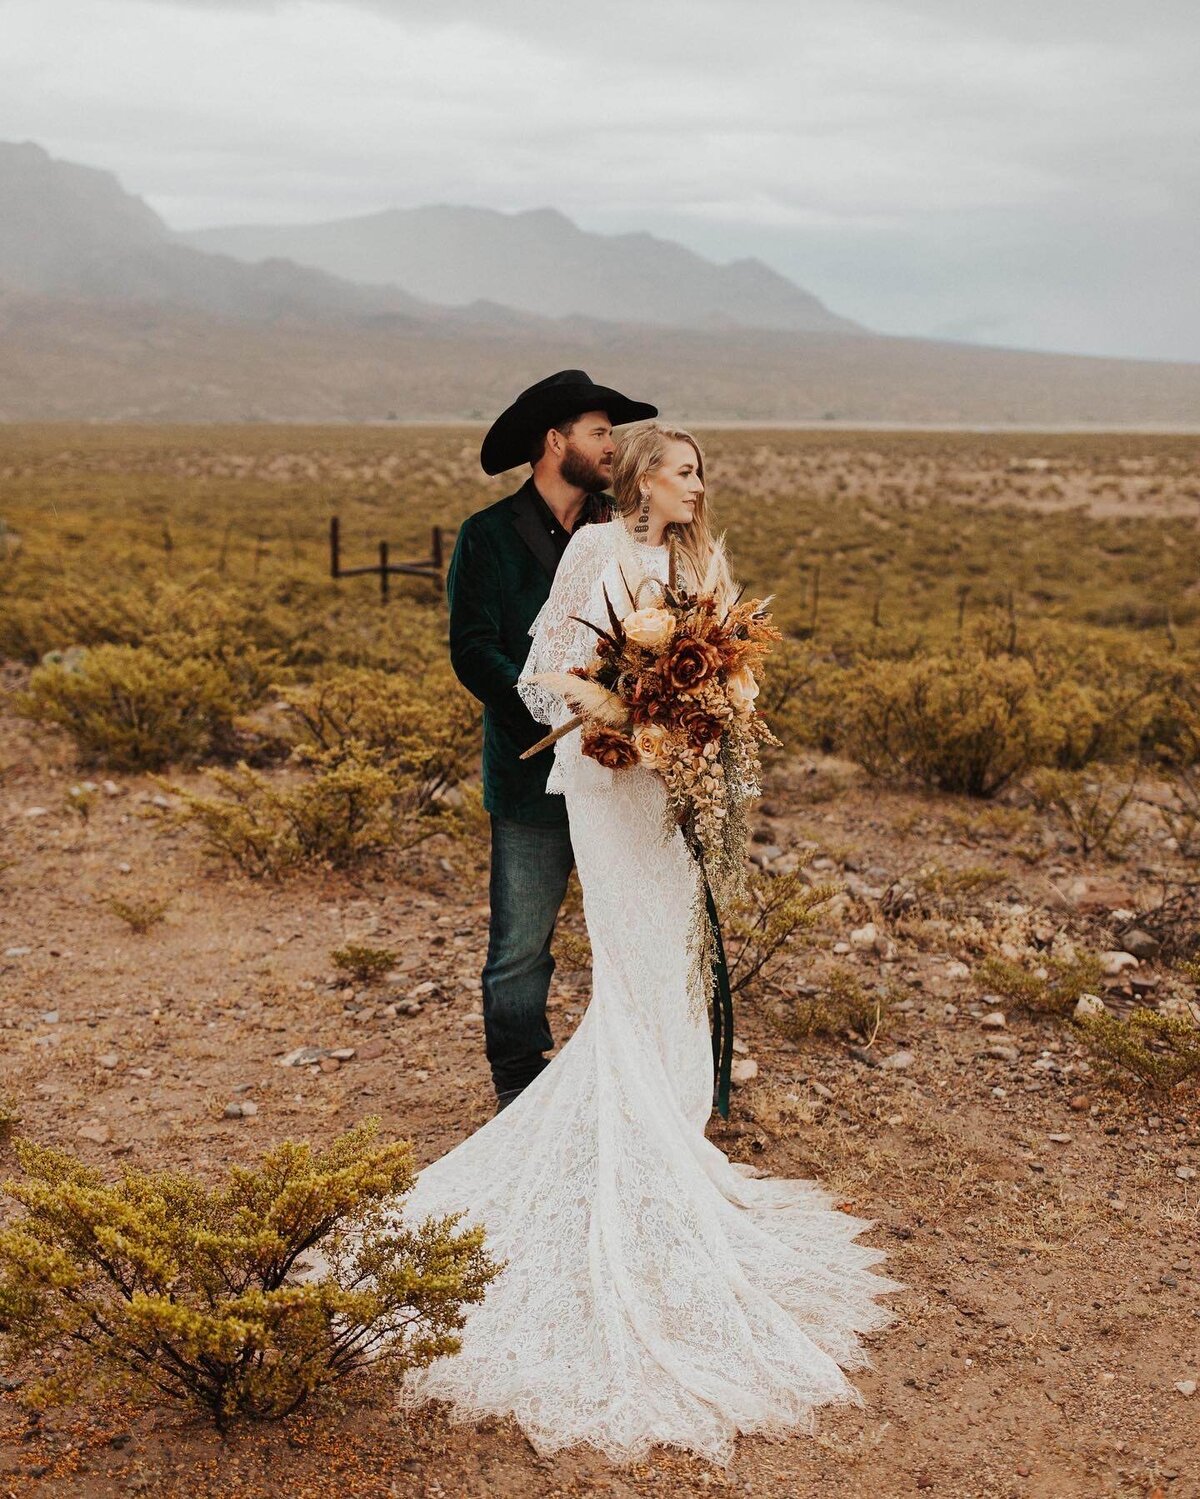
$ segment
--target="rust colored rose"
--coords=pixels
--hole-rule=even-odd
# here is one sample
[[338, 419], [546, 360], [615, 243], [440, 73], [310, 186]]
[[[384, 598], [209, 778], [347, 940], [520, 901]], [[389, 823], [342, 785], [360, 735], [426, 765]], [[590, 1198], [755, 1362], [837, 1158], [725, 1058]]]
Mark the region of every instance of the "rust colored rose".
[[688, 691], [701, 685], [719, 669], [721, 664], [721, 654], [716, 645], [690, 637], [684, 637], [679, 640], [662, 666], [663, 675], [667, 685], [677, 691]]
[[700, 749], [709, 743], [720, 738], [722, 727], [721, 721], [699, 707], [686, 708], [678, 717], [678, 726], [692, 749]]
[[618, 731], [602, 725], [593, 725], [584, 730], [581, 739], [581, 749], [584, 754], [594, 759], [607, 768], [617, 770], [637, 764], [640, 757], [634, 741], [628, 736]]
[[644, 725], [667, 717], [670, 703], [664, 684], [657, 673], [648, 671], [640, 674], [630, 683], [625, 684], [625, 695], [630, 705], [630, 712], [635, 724]]

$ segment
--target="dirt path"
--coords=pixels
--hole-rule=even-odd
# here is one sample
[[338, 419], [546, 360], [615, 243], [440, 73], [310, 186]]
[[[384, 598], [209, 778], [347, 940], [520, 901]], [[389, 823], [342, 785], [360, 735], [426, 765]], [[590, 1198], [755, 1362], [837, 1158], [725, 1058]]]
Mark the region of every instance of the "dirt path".
[[[543, 1460], [505, 1423], [458, 1429], [431, 1410], [412, 1423], [391, 1413], [384, 1394], [345, 1410], [237, 1432], [224, 1443], [188, 1419], [100, 1404], [63, 1408], [30, 1425], [13, 1392], [0, 1396], [0, 1495], [108, 1496], [567, 1495], [946, 1496], [1200, 1496], [1200, 1397], [1180, 1394], [1175, 1383], [1200, 1377], [1200, 1249], [1197, 1208], [1200, 1136], [1194, 1103], [1141, 1101], [1102, 1085], [1069, 1032], [1010, 1012], [1004, 1029], [989, 1029], [953, 943], [922, 949], [901, 934], [889, 963], [874, 953], [845, 956], [869, 978], [886, 969], [909, 995], [862, 1062], [837, 1043], [790, 1043], [769, 1022], [763, 1003], [742, 1005], [738, 1027], [760, 1069], [711, 1135], [730, 1155], [784, 1176], [820, 1176], [873, 1230], [905, 1292], [894, 1298], [899, 1323], [873, 1342], [874, 1368], [859, 1377], [864, 1406], [820, 1412], [814, 1436], [741, 1440], [728, 1474], [671, 1451], [622, 1472], [584, 1450]], [[84, 823], [65, 799], [77, 776], [65, 745], [0, 715], [0, 1091], [17, 1101], [24, 1131], [98, 1163], [222, 1167], [289, 1135], [323, 1141], [371, 1112], [431, 1160], [490, 1116], [491, 1096], [482, 1046], [477, 977], [486, 938], [486, 887], [478, 860], [432, 848], [406, 870], [360, 881], [314, 878], [256, 886], [205, 868], [190, 836], [158, 828], [149, 777], [115, 777]], [[1001, 872], [988, 900], [1021, 904], [1106, 946], [1103, 903], [1135, 890], [1138, 866], [1087, 868], [1062, 845], [1036, 863], [958, 801], [868, 791], [842, 767], [793, 767], [770, 789], [762, 836], [786, 854], [817, 844], [858, 893], [796, 963], [783, 988], [827, 962], [833, 944], [878, 910], [870, 892], [929, 859]], [[403, 981], [357, 997], [330, 982], [330, 950], [351, 938], [400, 949]], [[148, 892], [172, 896], [165, 922], [134, 937], [104, 901]], [[554, 1034], [565, 1041], [587, 998], [586, 975], [560, 972], [554, 992]], [[355, 1047], [356, 1057], [336, 1069], [280, 1068], [278, 1057], [302, 1044]], [[1050, 905], [1049, 862], [1056, 890], [1090, 891], [1096, 899]], [[389, 1015], [388, 1001], [417, 995], [420, 1013]], [[254, 1117], [224, 1118], [232, 1101], [255, 1102]], [[907, 1050], [910, 1066], [875, 1065]]]

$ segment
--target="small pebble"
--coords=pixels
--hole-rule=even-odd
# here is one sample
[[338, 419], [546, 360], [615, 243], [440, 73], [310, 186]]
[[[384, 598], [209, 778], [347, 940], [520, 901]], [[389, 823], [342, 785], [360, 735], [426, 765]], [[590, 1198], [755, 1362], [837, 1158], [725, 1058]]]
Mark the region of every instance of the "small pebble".
[[1002, 1029], [1006, 1028], [1006, 1017], [1002, 1012], [994, 1011], [984, 1016], [980, 1023], [982, 1028], [991, 1029]]

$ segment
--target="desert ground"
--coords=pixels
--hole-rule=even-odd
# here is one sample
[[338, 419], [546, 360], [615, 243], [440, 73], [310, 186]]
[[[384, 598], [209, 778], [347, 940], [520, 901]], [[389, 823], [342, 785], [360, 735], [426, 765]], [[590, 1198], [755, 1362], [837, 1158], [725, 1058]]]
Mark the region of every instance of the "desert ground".
[[[785, 740], [752, 821], [756, 865], [840, 888], [762, 980], [737, 995], [740, 1073], [728, 1122], [713, 1115], [709, 1136], [732, 1157], [779, 1176], [819, 1179], [887, 1254], [896, 1323], [870, 1341], [871, 1368], [854, 1376], [863, 1404], [818, 1411], [813, 1431], [781, 1441], [742, 1437], [727, 1471], [665, 1448], [625, 1470], [584, 1449], [541, 1458], [508, 1422], [455, 1425], [437, 1408], [403, 1416], [376, 1383], [315, 1402], [281, 1423], [240, 1424], [222, 1438], [199, 1416], [107, 1395], [31, 1412], [22, 1370], [9, 1370], [0, 1399], [0, 1495], [431, 1496], [706, 1495], [1091, 1499], [1200, 1495], [1200, 1101], [1195, 1082], [1157, 1091], [1110, 1067], [1072, 1023], [990, 990], [982, 967], [989, 954], [1024, 961], [1063, 942], [1098, 955], [1122, 950], [1133, 917], [1156, 907], [1171, 858], [1156, 812], [1171, 796], [1160, 766], [1147, 767], [1107, 853], [1026, 793], [1019, 776], [986, 801], [865, 772], [848, 752]], [[437, 834], [397, 856], [258, 879], [205, 854], [195, 828], [171, 820], [181, 792], [210, 786], [206, 765], [171, 766], [161, 775], [83, 763], [70, 735], [16, 712], [34, 662], [10, 648], [0, 707], [0, 1085], [28, 1138], [63, 1147], [114, 1174], [127, 1164], [215, 1174], [287, 1137], [324, 1142], [368, 1115], [431, 1161], [491, 1116], [478, 977], [487, 934], [486, 840]], [[960, 580], [904, 551], [903, 537], [962, 522], [951, 551], [1000, 605], [1012, 584], [995, 537], [1008, 537], [1027, 588], [1103, 630], [1171, 630], [1181, 651], [1193, 648], [1200, 496], [1196, 439], [739, 434], [713, 434], [712, 490], [725, 483], [732, 545], [756, 589], [795, 590], [780, 617], [810, 619], [813, 580], [785, 545], [799, 493], [809, 534], [853, 514], [866, 543], [840, 543], [823, 561], [822, 602], [839, 629], [900, 615], [953, 615]], [[319, 577], [330, 505], [372, 539], [385, 528], [414, 554], [430, 523], [448, 524], [505, 489], [469, 475], [474, 433], [305, 433], [17, 429], [0, 456], [0, 514], [19, 541], [3, 577], [11, 601], [29, 582], [30, 549], [66, 590], [101, 566], [88, 552], [168, 527], [164, 567], [233, 533], [238, 586], [267, 593], [290, 568]], [[795, 1020], [835, 971], [886, 997], [877, 1026], [810, 1035]], [[1192, 993], [1174, 962], [1152, 954], [1104, 976], [1101, 996], [1114, 1016]], [[564, 1044], [589, 1000], [578, 907], [570, 906], [550, 1001], [555, 1042]], [[394, 950], [394, 968], [376, 984], [348, 984], [329, 955], [351, 941]], [[415, 579], [380, 606], [363, 578], [320, 585], [363, 611], [437, 609]], [[113, 906], [164, 899], [162, 918], [137, 934]], [[325, 1051], [310, 1065], [280, 1065], [300, 1046]]]

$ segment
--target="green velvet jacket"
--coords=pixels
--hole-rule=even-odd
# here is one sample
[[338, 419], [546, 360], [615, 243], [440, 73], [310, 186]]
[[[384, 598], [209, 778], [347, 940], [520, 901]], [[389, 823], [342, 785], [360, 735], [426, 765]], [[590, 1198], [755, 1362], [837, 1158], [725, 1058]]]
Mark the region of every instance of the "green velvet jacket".
[[[550, 825], [567, 823], [564, 798], [544, 792], [554, 753], [549, 749], [525, 762], [518, 756], [547, 732], [527, 711], [515, 687], [531, 646], [529, 628], [549, 594], [560, 556], [537, 509], [538, 496], [531, 477], [519, 491], [468, 517], [459, 530], [447, 577], [451, 665], [460, 681], [484, 705], [482, 766], [484, 805], [493, 815], [519, 822]], [[610, 518], [608, 496], [597, 496], [587, 502], [580, 523]]]

